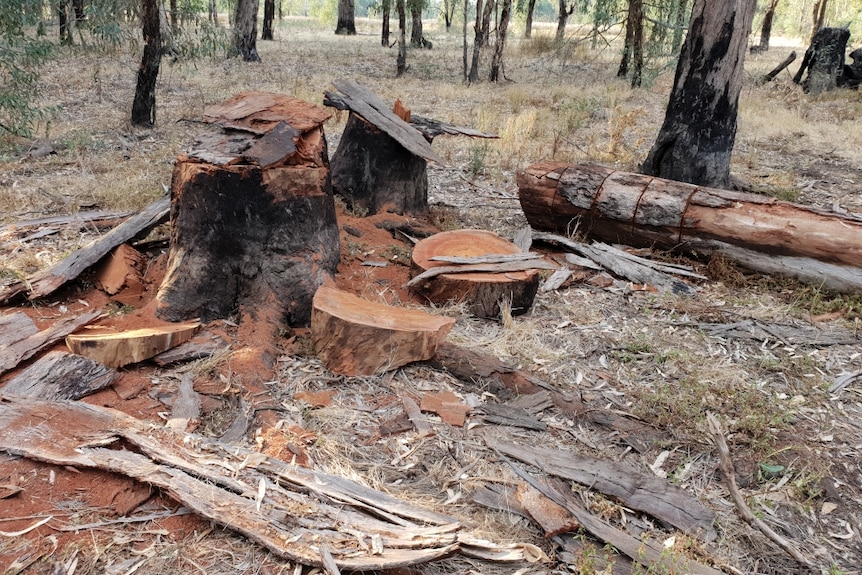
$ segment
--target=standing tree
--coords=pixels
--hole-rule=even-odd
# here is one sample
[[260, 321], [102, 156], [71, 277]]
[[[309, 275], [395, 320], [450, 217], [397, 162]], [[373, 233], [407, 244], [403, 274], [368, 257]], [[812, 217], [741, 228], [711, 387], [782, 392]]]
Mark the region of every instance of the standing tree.
[[335, 34], [340, 35], [356, 35], [355, 20], [355, 5], [354, 0], [338, 0], [338, 19]]
[[234, 22], [234, 45], [231, 51], [232, 56], [241, 56], [245, 62], [257, 62], [261, 60], [256, 48], [257, 26], [257, 20], [259, 0], [237, 0], [237, 5]]
[[633, 66], [631, 81], [632, 88], [641, 86], [643, 67], [643, 23], [644, 17], [643, 0], [629, 0], [624, 49], [617, 77], [624, 77], [628, 75], [630, 59]]
[[509, 23], [512, 0], [503, 0], [499, 22], [496, 31], [496, 40], [494, 53], [492, 59], [490, 74], [489, 78], [491, 82], [498, 82], [501, 76], [504, 77], [503, 64], [503, 57], [505, 46], [507, 29]]
[[141, 63], [138, 71], [136, 88], [131, 113], [131, 123], [136, 126], [149, 127], [154, 126], [156, 118], [156, 102], [155, 91], [162, 53], [162, 43], [160, 21], [160, 0], [141, 0], [141, 14], [143, 37], [145, 42]]
[[406, 15], [405, 0], [396, 0], [396, 10], [398, 14], [399, 23], [398, 48], [396, 75], [397, 78], [401, 78], [407, 69], [406, 60], [407, 45], [406, 47]]
[[730, 183], [730, 160], [736, 134], [738, 101], [743, 79], [743, 64], [756, 1], [752, 0], [727, 0], [723, 1], [695, 0], [688, 35], [683, 45], [678, 64], [664, 122], [643, 166], [643, 172], [650, 175], [708, 186], [726, 188]]
[[261, 39], [264, 40], [273, 40], [273, 22], [275, 14], [275, 0], [264, 0], [264, 15]]
[[765, 11], [761, 29], [759, 45], [759, 50], [764, 52], [768, 50], [774, 16], [779, 0], [768, 0], [768, 4]]
[[417, 48], [432, 48], [432, 43], [424, 38], [422, 17], [422, 13], [426, 5], [426, 0], [406, 0], [411, 14], [411, 37], [410, 46]]
[[69, 0], [60, 0], [56, 5], [59, 27], [59, 37], [61, 45], [73, 45], [74, 41], [71, 28], [72, 19], [70, 17], [70, 12], [71, 8]]
[[809, 39], [809, 45], [814, 44], [814, 39], [818, 31], [824, 26], [827, 0], [815, 0], [812, 10], [812, 27]]
[[444, 0], [444, 10], [443, 12], [446, 32], [450, 31], [454, 16], [454, 12], [456, 7], [456, 0]]
[[483, 40], [487, 35], [485, 30], [490, 28], [490, 20], [494, 4], [494, 0], [486, 0], [483, 7], [483, 0], [477, 0], [476, 11], [476, 19], [474, 24], [475, 36], [470, 71], [468, 75], [468, 83], [472, 84], [478, 80], [478, 74], [481, 52], [483, 45]]
[[217, 0], [208, 0], [208, 18], [213, 24], [218, 25], [219, 23], [218, 15]]
[[382, 0], [381, 4], [382, 18], [381, 43], [382, 47], [389, 47], [390, 27], [390, 16], [392, 0]]
[[565, 31], [568, 19], [573, 13], [576, 7], [575, 1], [571, 1], [571, 5], [567, 4], [567, 0], [559, 0], [558, 19], [558, 23], [556, 31], [556, 39], [558, 42], [562, 42], [565, 36]]
[[526, 17], [525, 32], [524, 37], [527, 39], [531, 38], [534, 11], [535, 11], [536, 0], [528, 0], [526, 11]]

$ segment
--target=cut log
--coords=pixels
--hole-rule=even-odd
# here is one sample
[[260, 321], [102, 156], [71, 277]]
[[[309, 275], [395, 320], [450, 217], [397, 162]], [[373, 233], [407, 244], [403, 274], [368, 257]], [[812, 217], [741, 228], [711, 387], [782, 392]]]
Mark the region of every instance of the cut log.
[[0, 316], [0, 351], [3, 348], [23, 340], [39, 331], [34, 322], [24, 312], [16, 312]]
[[213, 123], [212, 131], [202, 137], [195, 151], [176, 160], [172, 181], [171, 242], [166, 275], [157, 295], [159, 317], [174, 322], [198, 317], [205, 321], [229, 317], [237, 311], [252, 313], [261, 325], [269, 321], [306, 326], [310, 318], [312, 296], [319, 285], [334, 273], [339, 257], [339, 243], [326, 146], [322, 123], [330, 114], [317, 106], [280, 95], [251, 92], [206, 110], [205, 120]]
[[528, 221], [534, 228], [566, 234], [576, 227], [581, 234], [608, 242], [681, 251], [698, 255], [719, 255], [755, 271], [785, 274], [838, 291], [849, 292], [862, 290], [862, 220], [777, 200], [769, 197], [702, 187], [594, 166], [576, 165], [557, 162], [540, 162], [517, 175], [520, 202]]
[[98, 328], [87, 333], [79, 333], [66, 336], [66, 344], [72, 352], [92, 359], [110, 367], [119, 367], [143, 361], [190, 340], [201, 324], [198, 320], [181, 324], [160, 326], [117, 332], [111, 332]]
[[[478, 271], [474, 273], [446, 273], [435, 276], [431, 280], [410, 288], [434, 304], [466, 303], [468, 310], [477, 317], [494, 318], [499, 316], [501, 302], [510, 303], [512, 315], [522, 314], [530, 308], [538, 288], [539, 280], [538, 268], [542, 267], [541, 263], [526, 260], [525, 266], [513, 271], [504, 269], [501, 274]], [[433, 268], [445, 266], [446, 262], [432, 260], [436, 256], [459, 256], [464, 257], [513, 254], [520, 253], [519, 247], [492, 232], [481, 230], [456, 230], [436, 234], [420, 241], [415, 245], [412, 254], [412, 262], [415, 276], [429, 271]]]
[[48, 328], [8, 346], [0, 351], [0, 375], [13, 369], [21, 363], [60, 340], [81, 327], [93, 321], [101, 315], [100, 308], [78, 316], [61, 319]]
[[167, 218], [170, 200], [167, 196], [153, 202], [142, 211], [121, 224], [89, 245], [76, 251], [50, 268], [37, 273], [25, 282], [17, 282], [0, 290], [0, 303], [5, 303], [15, 296], [28, 291], [28, 299], [32, 300], [51, 294], [67, 282], [77, 278], [79, 274], [96, 263], [117, 246], [149, 231]]
[[439, 344], [443, 341], [455, 323], [455, 319], [432, 315], [422, 311], [394, 307], [367, 301], [333, 288], [322, 286], [314, 296], [311, 325], [312, 337], [316, 352], [329, 370], [341, 374], [354, 376], [378, 374], [415, 361], [427, 360], [433, 357]]
[[55, 351], [45, 355], [22, 372], [8, 381], [4, 386], [0, 387], [0, 394], [7, 396], [24, 396], [48, 400], [76, 400], [109, 386], [119, 375], [116, 371], [88, 358], [59, 351]]
[[[843, 77], [845, 58], [846, 44], [850, 37], [850, 31], [846, 28], [825, 27], [817, 31], [812, 40], [811, 44], [806, 51], [799, 69], [794, 77], [794, 82], [802, 85], [806, 92], [816, 94], [836, 88], [839, 84], [839, 78]], [[803, 80], [806, 69], [809, 75]]]

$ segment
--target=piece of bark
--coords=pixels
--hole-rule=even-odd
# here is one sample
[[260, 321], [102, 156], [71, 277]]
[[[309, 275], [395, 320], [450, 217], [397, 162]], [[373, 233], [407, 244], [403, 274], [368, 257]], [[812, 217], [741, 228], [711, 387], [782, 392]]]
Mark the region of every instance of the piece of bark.
[[391, 370], [411, 362], [430, 359], [455, 323], [455, 319], [428, 314], [422, 311], [395, 307], [363, 300], [354, 295], [323, 285], [314, 296], [311, 323], [312, 339], [318, 355], [330, 371], [345, 375], [371, 375]]
[[477, 409], [483, 414], [483, 421], [490, 423], [540, 431], [547, 431], [547, 425], [530, 415], [525, 409], [504, 404], [485, 403]]
[[182, 433], [186, 431], [190, 424], [199, 419], [201, 410], [201, 398], [195, 391], [193, 387], [193, 377], [191, 373], [187, 373], [183, 375], [177, 394], [171, 407], [171, 413], [166, 425], [169, 429]]
[[557, 162], [542, 162], [529, 167], [517, 175], [521, 207], [533, 228], [564, 234], [576, 220], [580, 233], [607, 242], [682, 251], [699, 255], [720, 255], [752, 270], [793, 276], [838, 291], [846, 292], [862, 290], [862, 221], [843, 215], [825, 212], [763, 196], [702, 187], [594, 166], [575, 165]]
[[580, 525], [577, 521], [565, 508], [554, 502], [529, 485], [523, 483], [518, 485], [516, 493], [518, 501], [531, 517], [543, 530], [546, 538], [578, 530]]
[[14, 296], [26, 291], [29, 300], [34, 300], [51, 294], [67, 282], [75, 279], [85, 270], [96, 263], [117, 246], [149, 231], [167, 219], [171, 199], [166, 196], [153, 202], [141, 211], [85, 247], [74, 252], [53, 266], [32, 276], [25, 282], [18, 282], [0, 290], [0, 303], [8, 302]]
[[8, 346], [18, 342], [38, 332], [38, 328], [34, 322], [24, 312], [16, 312], [0, 316], [0, 350]]
[[106, 257], [101, 261], [96, 271], [95, 281], [97, 287], [112, 297], [113, 300], [126, 305], [135, 306], [140, 304], [145, 290], [144, 283], [144, 257], [140, 252], [131, 246], [125, 243], [118, 246]]
[[158, 354], [152, 358], [155, 363], [160, 366], [206, 358], [229, 348], [231, 345], [220, 336], [210, 333], [202, 333], [197, 334], [190, 340], [176, 347]]
[[119, 374], [114, 370], [88, 358], [60, 351], [56, 351], [46, 354], [0, 388], [0, 394], [32, 397], [48, 400], [76, 400], [102, 389], [113, 383]]
[[118, 332], [107, 331], [101, 329], [69, 335], [66, 339], [67, 346], [73, 352], [95, 360], [109, 367], [119, 367], [143, 361], [191, 339], [201, 324], [198, 320], [184, 323], [164, 325]]
[[[100, 469], [123, 474], [159, 488], [196, 513], [247, 537], [280, 557], [309, 566], [322, 567], [319, 546], [326, 545], [339, 569], [350, 571], [368, 571], [392, 569], [431, 561], [456, 552], [487, 551], [486, 555], [512, 561], [523, 561], [530, 546], [496, 546], [490, 543], [478, 544], [453, 517], [421, 508], [349, 480], [292, 465], [251, 450], [199, 436], [184, 436], [116, 411], [79, 402], [47, 402], [21, 398], [0, 399], [0, 450], [53, 464]], [[344, 533], [363, 533], [365, 538], [378, 538], [382, 545], [357, 545], [356, 537], [345, 537]], [[134, 445], [137, 451], [104, 448], [120, 439]], [[260, 482], [265, 486], [264, 497], [258, 502]]]
[[436, 413], [446, 423], [457, 427], [461, 427], [465, 424], [467, 417], [472, 410], [472, 408], [461, 401], [459, 397], [450, 391], [445, 391], [438, 393], [430, 393], [424, 394], [419, 407], [423, 411], [428, 411]]
[[409, 420], [412, 423], [420, 437], [425, 437], [434, 435], [434, 431], [432, 427], [428, 422], [426, 417], [422, 415], [419, 405], [411, 398], [407, 396], [402, 396], [402, 404]]
[[715, 538], [713, 523], [715, 519], [714, 513], [685, 491], [654, 475], [642, 473], [630, 466], [569, 452], [531, 446], [527, 447], [505, 442], [485, 434], [485, 442], [489, 447], [499, 452], [534, 466], [550, 474], [585, 485], [617, 500], [627, 507], [645, 512], [675, 527], [684, 533], [709, 541]]
[[[411, 289], [435, 304], [458, 303], [465, 302], [470, 312], [478, 317], [495, 318], [499, 316], [501, 302], [509, 302], [513, 316], [523, 313], [530, 308], [538, 288], [539, 278], [538, 269], [545, 266], [547, 262], [531, 260], [506, 264], [478, 264], [469, 267], [461, 266], [462, 273], [441, 273], [433, 268], [440, 268], [455, 272], [454, 267], [431, 259], [436, 256], [450, 256], [471, 257], [495, 254], [507, 255], [521, 253], [519, 248], [507, 240], [490, 231], [480, 230], [456, 230], [436, 234], [420, 241], [413, 247], [412, 262], [415, 273]], [[418, 282], [424, 273], [434, 274], [426, 281]], [[501, 273], [487, 272], [490, 268]]]
[[544, 292], [553, 291], [559, 289], [572, 275], [572, 271], [566, 267], [555, 271], [539, 286], [539, 291]]
[[0, 375], [14, 368], [22, 362], [32, 357], [41, 351], [51, 346], [55, 343], [81, 327], [93, 321], [101, 315], [101, 308], [81, 315], [61, 319], [48, 328], [6, 347], [0, 351]]
[[498, 388], [502, 387], [519, 394], [530, 394], [538, 392], [544, 387], [540, 381], [524, 371], [512, 367], [492, 356], [464, 348], [448, 342], [443, 342], [437, 349], [436, 355], [429, 361], [429, 365], [437, 369], [445, 370], [457, 378], [467, 382], [489, 384]]

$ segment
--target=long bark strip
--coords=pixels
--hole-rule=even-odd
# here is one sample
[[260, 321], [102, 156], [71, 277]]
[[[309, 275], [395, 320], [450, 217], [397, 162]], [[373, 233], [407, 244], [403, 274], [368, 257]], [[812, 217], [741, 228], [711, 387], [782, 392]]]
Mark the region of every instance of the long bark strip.
[[789, 275], [836, 290], [847, 292], [862, 289], [862, 220], [756, 195], [703, 187], [595, 166], [574, 165], [557, 162], [542, 162], [530, 166], [517, 176], [521, 206], [531, 227], [568, 234], [576, 230], [586, 235], [609, 242], [676, 250], [702, 255], [718, 254], [756, 271]]

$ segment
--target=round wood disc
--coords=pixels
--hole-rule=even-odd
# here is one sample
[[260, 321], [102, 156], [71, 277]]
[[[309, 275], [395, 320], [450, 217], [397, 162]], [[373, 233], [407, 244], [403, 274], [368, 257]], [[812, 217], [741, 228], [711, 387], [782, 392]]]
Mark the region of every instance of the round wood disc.
[[[505, 300], [511, 301], [512, 314], [516, 315], [527, 311], [531, 305], [538, 287], [538, 270], [527, 270], [501, 273], [483, 272], [444, 274], [435, 277], [414, 290], [436, 304], [457, 303], [466, 302], [471, 313], [480, 317], [498, 317], [500, 310], [500, 303]], [[413, 247], [412, 258], [414, 276], [434, 267], [452, 265], [445, 262], [431, 261], [433, 256], [454, 256], [469, 257], [520, 253], [520, 249], [512, 243], [492, 232], [484, 230], [456, 230], [436, 234], [420, 241]]]

